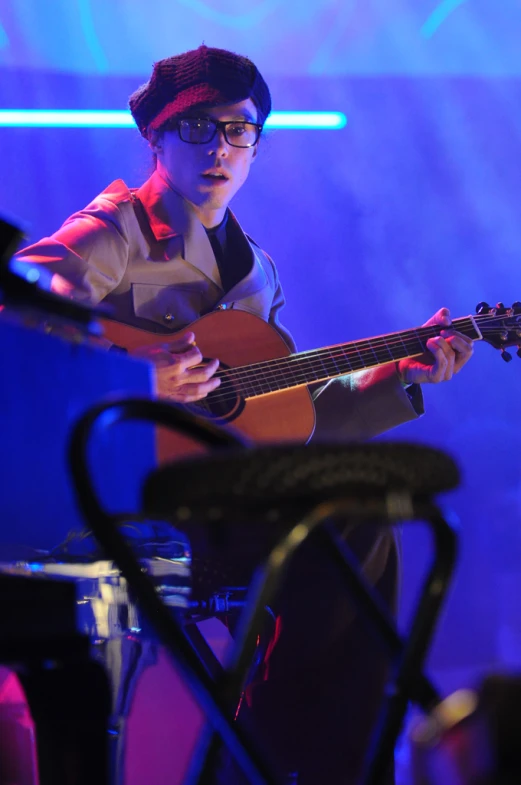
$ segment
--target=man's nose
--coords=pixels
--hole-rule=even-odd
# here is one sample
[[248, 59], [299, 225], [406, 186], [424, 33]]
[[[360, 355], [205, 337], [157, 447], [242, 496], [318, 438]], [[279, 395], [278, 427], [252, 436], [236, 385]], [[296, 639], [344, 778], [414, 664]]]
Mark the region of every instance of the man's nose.
[[226, 157], [229, 153], [229, 145], [225, 138], [223, 130], [218, 129], [214, 138], [210, 143], [209, 148], [209, 154], [216, 154], [220, 157]]

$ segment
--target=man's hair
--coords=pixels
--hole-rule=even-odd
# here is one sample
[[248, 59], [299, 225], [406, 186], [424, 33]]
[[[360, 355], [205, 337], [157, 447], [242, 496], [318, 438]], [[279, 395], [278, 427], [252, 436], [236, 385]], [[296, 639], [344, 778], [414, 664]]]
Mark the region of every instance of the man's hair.
[[130, 96], [129, 106], [134, 119], [142, 135], [147, 139], [149, 130], [160, 130], [174, 118], [199, 105], [214, 106], [237, 103], [250, 97], [258, 110], [257, 122], [262, 125], [271, 111], [271, 98], [268, 86], [254, 63], [246, 57], [222, 49], [212, 48], [203, 45], [196, 49], [155, 62], [151, 79]]

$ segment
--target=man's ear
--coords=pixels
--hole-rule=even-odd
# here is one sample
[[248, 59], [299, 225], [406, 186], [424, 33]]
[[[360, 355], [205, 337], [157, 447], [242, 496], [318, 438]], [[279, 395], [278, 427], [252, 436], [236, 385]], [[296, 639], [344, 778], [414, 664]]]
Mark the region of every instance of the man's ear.
[[152, 151], [157, 154], [162, 151], [162, 133], [159, 131], [151, 129], [148, 133], [148, 137], [149, 145]]
[[252, 163], [256, 158], [258, 153], [258, 143], [256, 143], [253, 149], [252, 159]]

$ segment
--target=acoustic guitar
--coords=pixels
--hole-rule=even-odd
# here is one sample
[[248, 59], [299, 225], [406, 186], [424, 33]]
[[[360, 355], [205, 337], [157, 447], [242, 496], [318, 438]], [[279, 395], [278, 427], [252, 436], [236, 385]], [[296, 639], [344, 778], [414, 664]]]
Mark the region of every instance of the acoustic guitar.
[[[217, 374], [221, 379], [221, 385], [200, 402], [188, 405], [189, 409], [222, 425], [230, 425], [255, 442], [308, 441], [314, 431], [315, 413], [308, 385], [324, 383], [333, 378], [395, 362], [423, 354], [428, 338], [439, 335], [444, 328], [440, 326], [426, 326], [303, 352], [291, 353], [279, 333], [261, 318], [244, 311], [234, 309], [213, 312], [200, 318], [187, 328], [194, 332], [197, 344], [204, 358], [217, 358], [221, 361]], [[453, 319], [452, 327], [475, 341], [483, 340], [502, 352], [503, 358], [508, 361], [512, 357], [505, 349], [510, 346], [521, 347], [521, 302], [515, 302], [511, 308], [505, 308], [501, 302], [493, 308], [484, 303], [478, 305], [476, 315]], [[166, 336], [105, 319], [105, 336], [115, 344], [130, 351], [161, 342]], [[171, 458], [177, 450], [161, 450], [163, 458], [168, 453]], [[516, 352], [521, 358], [521, 348]]]

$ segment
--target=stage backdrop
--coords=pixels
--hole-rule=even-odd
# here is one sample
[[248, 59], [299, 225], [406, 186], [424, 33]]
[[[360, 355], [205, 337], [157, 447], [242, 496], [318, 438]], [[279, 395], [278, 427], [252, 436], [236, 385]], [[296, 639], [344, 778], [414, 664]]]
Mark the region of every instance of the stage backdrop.
[[[344, 111], [349, 123], [340, 131], [272, 131], [266, 134], [248, 184], [233, 206], [244, 227], [277, 261], [288, 302], [283, 318], [303, 349], [418, 325], [444, 304], [457, 316], [473, 312], [478, 301], [521, 301], [521, 109], [521, 6], [517, 0], [322, 0], [290, 3], [279, 0], [157, 0], [153, 4], [142, 0], [56, 0], [52, 2], [2, 0], [0, 7], [0, 108], [125, 108], [129, 93], [148, 78], [153, 61], [198, 45], [224, 46], [253, 57], [269, 80], [276, 109]], [[389, 435], [440, 446], [455, 455], [463, 470], [463, 488], [446, 499], [460, 523], [461, 553], [456, 582], [430, 661], [447, 689], [467, 675], [500, 664], [521, 664], [521, 514], [520, 429], [521, 359], [507, 365], [488, 345], [478, 345], [472, 363], [450, 384], [425, 389], [427, 416]], [[0, 211], [23, 221], [32, 240], [48, 233], [118, 176], [134, 187], [150, 173], [150, 154], [136, 130], [1, 129]], [[409, 609], [429, 549], [426, 537], [405, 535], [403, 609]]]

